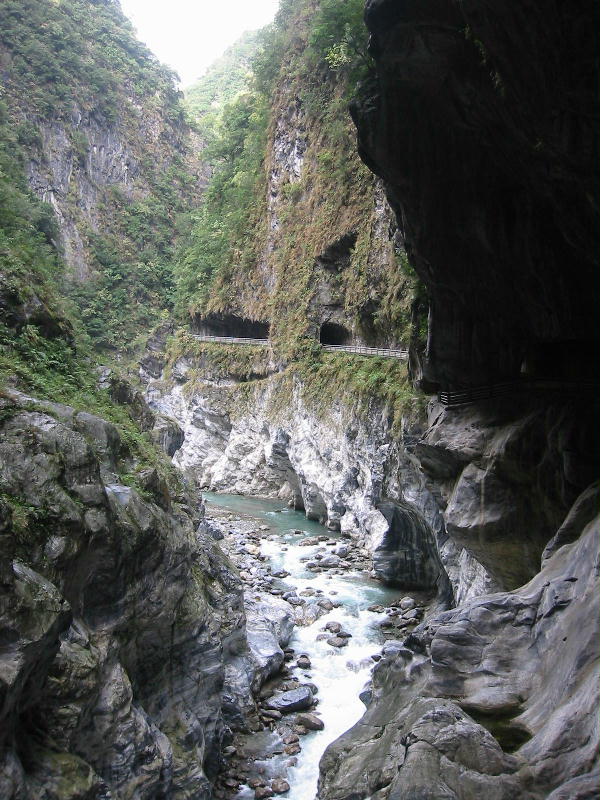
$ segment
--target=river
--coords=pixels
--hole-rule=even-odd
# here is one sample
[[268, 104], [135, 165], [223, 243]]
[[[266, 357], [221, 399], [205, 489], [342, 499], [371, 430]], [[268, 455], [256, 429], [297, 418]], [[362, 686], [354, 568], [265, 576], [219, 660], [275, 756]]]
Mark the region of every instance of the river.
[[[322, 590], [325, 596], [341, 602], [341, 606], [334, 609], [306, 627], [296, 627], [290, 645], [298, 653], [307, 653], [311, 662], [311, 670], [296, 669], [294, 675], [318, 686], [318, 713], [324, 723], [324, 730], [310, 733], [302, 738], [302, 750], [294, 767], [286, 767], [287, 756], [277, 755], [264, 761], [261, 770], [268, 776], [283, 775], [291, 786], [285, 797], [289, 800], [312, 800], [316, 799], [320, 757], [328, 745], [357, 722], [365, 710], [359, 697], [384, 642], [383, 634], [378, 625], [382, 616], [367, 609], [373, 604], [387, 606], [402, 595], [396, 590], [389, 590], [362, 572], [351, 571], [338, 574], [310, 572], [301, 560], [315, 555], [322, 545], [300, 546], [302, 539], [325, 534], [331, 539], [347, 543], [338, 533], [327, 530], [317, 522], [310, 521], [301, 513], [288, 509], [281, 502], [239, 496], [204, 493], [209, 516], [211, 507], [224, 509], [270, 527], [261, 543], [261, 553], [269, 557], [274, 571], [283, 569], [290, 573], [285, 580], [286, 585], [300, 592], [305, 589]], [[351, 634], [348, 646], [338, 649], [317, 638], [329, 620], [341, 623], [343, 630]], [[235, 800], [249, 800], [254, 797], [254, 790], [243, 785]], [[257, 748], [268, 746], [270, 733], [256, 735]], [[301, 536], [290, 532], [295, 529], [304, 531]]]

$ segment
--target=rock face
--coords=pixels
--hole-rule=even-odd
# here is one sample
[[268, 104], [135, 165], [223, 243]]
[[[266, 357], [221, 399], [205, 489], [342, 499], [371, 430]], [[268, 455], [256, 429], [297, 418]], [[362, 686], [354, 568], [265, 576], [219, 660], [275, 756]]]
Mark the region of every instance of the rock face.
[[[206, 181], [206, 168], [192, 152], [204, 146], [175, 113], [169, 118], [166, 99], [164, 108], [154, 106], [130, 87], [123, 86], [119, 112], [111, 120], [97, 108], [90, 108], [82, 101], [73, 100], [69, 114], [46, 116], [37, 111], [29, 89], [20, 84], [17, 71], [7, 69], [8, 97], [13, 113], [20, 124], [32, 126], [37, 130], [35, 147], [28, 147], [27, 178], [34, 194], [53, 208], [56, 217], [60, 248], [66, 263], [77, 280], [86, 280], [97, 266], [91, 254], [90, 235], [103, 233], [113, 221], [108, 210], [115, 204], [115, 192], [121, 192], [130, 204], [155, 193], [155, 177], [185, 160], [190, 173], [197, 179], [196, 190], [202, 190]], [[11, 54], [0, 42], [0, 53], [7, 68], [11, 64]], [[123, 42], [112, 43], [118, 50]]]
[[[2, 437], [0, 443], [0, 630], [1, 749], [0, 790], [1, 798], [186, 797], [209, 798], [227, 723], [223, 713], [223, 696], [236, 696], [225, 680], [228, 668], [247, 653], [241, 585], [229, 562], [210, 536], [195, 532], [199, 516], [184, 495], [146, 487], [142, 493], [126, 484], [136, 467], [115, 426], [95, 416], [10, 392], [2, 398]], [[238, 697], [238, 705], [252, 700]]]
[[[445, 521], [436, 543], [454, 590], [457, 608], [432, 617], [396, 646], [388, 646], [363, 697], [368, 706], [363, 719], [329, 748], [321, 763], [320, 797], [324, 800], [365, 800], [505, 798], [592, 798], [598, 789], [598, 728], [591, 714], [598, 701], [598, 659], [592, 643], [597, 637], [598, 514], [597, 475], [597, 404], [582, 396], [546, 393], [486, 401], [451, 410], [430, 404], [428, 426], [412, 446]], [[411, 259], [431, 298], [426, 362], [411, 366], [424, 387], [477, 385], [527, 375], [560, 381], [589, 381], [598, 370], [596, 217], [597, 189], [588, 183], [597, 166], [598, 117], [595, 113], [598, 9], [587, 2], [566, 9], [431, 0], [398, 4], [390, 0], [367, 0], [366, 16], [377, 73], [353, 108], [362, 158], [384, 181]]]
[[328, 748], [322, 760], [319, 796], [325, 800], [347, 800], [416, 798], [478, 800], [483, 796], [500, 799], [592, 798], [598, 786], [597, 747], [598, 660], [596, 647], [598, 607], [597, 593], [599, 520], [579, 517], [581, 538], [559, 549], [530, 583], [511, 593], [489, 595], [468, 602], [419, 626], [401, 647], [391, 648], [375, 669], [369, 706], [360, 722]]
[[439, 585], [445, 589], [448, 582], [439, 554], [436, 542], [431, 530], [421, 515], [412, 508], [387, 501], [379, 505], [378, 509], [387, 524], [381, 531], [381, 538], [379, 542], [373, 540], [373, 568], [378, 575], [388, 583], [404, 588], [431, 589]]
[[273, 411], [272, 394], [275, 379], [263, 381], [251, 400], [233, 411], [210, 376], [187, 389], [187, 372], [194, 367], [194, 359], [181, 359], [187, 369], [171, 368], [180, 378], [179, 384], [150, 380], [146, 394], [152, 407], [177, 419], [184, 432], [184, 441], [173, 461], [193, 476], [201, 486], [215, 490], [284, 498], [311, 517], [352, 537], [356, 545], [370, 550], [376, 575], [392, 584], [435, 589], [448, 600], [450, 585], [456, 602], [491, 591], [516, 588], [538, 572], [543, 549], [557, 530], [578, 494], [595, 478], [594, 446], [598, 434], [590, 420], [590, 406], [585, 399], [551, 403], [536, 397], [499, 399], [461, 408], [447, 408], [431, 401], [426, 423], [406, 419], [400, 437], [393, 433], [386, 411], [373, 402], [368, 412], [359, 417], [341, 402], [325, 410], [303, 402], [301, 386], [297, 386], [286, 409]]
[[[372, 412], [363, 419], [353, 417], [352, 410], [341, 405], [323, 417], [304, 403], [298, 390], [285, 413], [274, 418], [270, 401], [272, 388], [268, 385], [242, 413], [233, 418], [220, 393], [210, 382], [195, 384], [194, 391], [188, 391], [184, 383], [175, 386], [150, 380], [147, 396], [151, 406], [160, 412], [175, 417], [184, 430], [184, 441], [173, 462], [192, 475], [201, 486], [213, 490], [284, 498], [296, 507], [304, 510], [308, 518], [317, 520], [352, 537], [357, 545], [379, 553], [373, 565], [378, 575], [387, 582], [436, 590], [447, 599], [450, 587], [437, 550], [436, 535], [443, 541], [444, 522], [435, 499], [414, 458], [403, 444], [394, 439], [386, 413], [374, 404]], [[403, 547], [404, 561], [399, 555], [401, 547], [397, 524], [391, 524], [379, 507], [383, 497], [411, 504], [405, 515], [418, 537], [426, 531], [430, 544], [423, 542], [420, 551]], [[407, 421], [406, 440], [412, 440], [414, 432]], [[402, 513], [399, 509], [394, 517], [397, 523]]]
[[598, 364], [597, 209], [598, 119], [596, 112], [598, 6], [588, 1], [568, 7], [522, 7], [441, 0], [397, 4], [394, 0], [368, 0], [366, 17], [377, 74], [352, 110], [359, 133], [359, 152], [369, 167], [386, 182], [388, 197], [398, 216], [414, 266], [427, 287], [431, 302], [426, 376], [430, 382], [462, 386], [517, 376], [522, 365], [537, 375], [590, 380]]

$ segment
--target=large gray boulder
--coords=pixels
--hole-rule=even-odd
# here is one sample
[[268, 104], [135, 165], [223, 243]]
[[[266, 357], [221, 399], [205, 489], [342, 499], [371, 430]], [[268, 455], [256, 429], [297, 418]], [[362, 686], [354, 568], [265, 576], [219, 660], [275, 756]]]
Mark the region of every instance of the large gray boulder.
[[591, 508], [585, 501], [578, 505], [589, 510], [585, 521], [579, 516], [581, 538], [556, 550], [537, 576], [519, 590], [476, 598], [423, 624], [399, 646], [387, 649], [374, 671], [368, 709], [357, 725], [330, 746], [322, 759], [319, 797], [323, 800], [349, 800], [419, 798], [465, 800], [532, 800], [593, 797], [597, 788], [598, 730], [596, 713], [599, 698], [598, 641], [599, 595], [597, 588], [600, 517], [589, 521]]
[[133, 797], [143, 800], [159, 797], [209, 799], [226, 725], [223, 697], [229, 694], [240, 704], [252, 702], [231, 692], [226, 682], [228, 663], [247, 655], [241, 582], [211, 536], [198, 532], [193, 501], [167, 487], [169, 511], [132, 485], [131, 476], [148, 472], [127, 448], [115, 426], [89, 413], [8, 392], [1, 399], [0, 467], [0, 673], [0, 796], [4, 799]]
[[282, 648], [288, 644], [294, 627], [295, 615], [293, 607], [286, 601], [270, 594], [249, 592], [245, 596], [244, 604], [246, 615], [246, 630], [252, 665], [252, 686], [255, 691], [283, 665], [284, 655]]
[[300, 686], [299, 688], [280, 693], [275, 695], [268, 700], [266, 704], [269, 709], [277, 710], [285, 714], [297, 711], [302, 711], [311, 707], [315, 701], [311, 689], [306, 686]]

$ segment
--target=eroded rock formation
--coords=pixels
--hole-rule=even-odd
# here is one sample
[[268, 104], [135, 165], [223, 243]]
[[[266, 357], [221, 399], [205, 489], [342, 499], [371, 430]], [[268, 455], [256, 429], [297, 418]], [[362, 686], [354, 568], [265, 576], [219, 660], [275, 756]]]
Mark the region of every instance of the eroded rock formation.
[[[441, 550], [458, 548], [474, 557], [469, 566], [458, 558], [449, 570], [459, 606], [432, 618], [387, 652], [375, 671], [364, 719], [329, 748], [321, 763], [320, 795], [324, 800], [424, 798], [593, 798], [598, 787], [597, 652], [598, 500], [596, 450], [596, 404], [580, 388], [595, 375], [597, 345], [596, 188], [590, 185], [597, 161], [597, 117], [595, 113], [596, 9], [586, 3], [538, 8], [438, 0], [422, 3], [368, 0], [366, 16], [377, 73], [354, 108], [362, 157], [384, 179], [413, 263], [427, 287], [432, 305], [423, 385], [469, 386], [529, 375], [580, 383], [573, 396], [537, 391], [504, 400], [487, 400], [463, 409], [432, 409], [428, 427], [414, 451], [436, 486], [448, 537]], [[462, 591], [455, 567], [476, 591]]]
[[320, 797], [327, 800], [369, 797], [390, 800], [410, 797], [478, 799], [549, 798], [594, 798], [598, 786], [596, 709], [598, 704], [597, 658], [598, 574], [599, 523], [595, 508], [578, 516], [579, 540], [556, 551], [532, 581], [513, 593], [482, 596], [419, 626], [405, 642], [389, 647], [374, 673], [370, 703], [362, 720], [328, 749], [321, 763]]
[[522, 366], [537, 375], [583, 380], [592, 378], [598, 362], [597, 168], [598, 164], [597, 67], [598, 6], [591, 2], [519, 6], [476, 2], [369, 0], [365, 12], [377, 74], [353, 108], [362, 159], [385, 181], [388, 197], [398, 216], [414, 266], [428, 288], [431, 307], [426, 377], [431, 384], [469, 385], [517, 377]]
[[253, 672], [243, 657], [248, 655], [240, 579], [211, 537], [197, 527], [201, 509], [190, 501], [183, 490], [165, 485], [151, 467], [136, 470], [137, 489], [131, 486], [132, 457], [115, 426], [91, 414], [11, 392], [3, 395], [0, 452], [1, 534], [0, 692], [2, 696], [0, 794], [2, 798], [185, 797], [209, 798], [228, 722], [223, 712], [224, 696], [239, 710], [253, 703], [248, 688]]

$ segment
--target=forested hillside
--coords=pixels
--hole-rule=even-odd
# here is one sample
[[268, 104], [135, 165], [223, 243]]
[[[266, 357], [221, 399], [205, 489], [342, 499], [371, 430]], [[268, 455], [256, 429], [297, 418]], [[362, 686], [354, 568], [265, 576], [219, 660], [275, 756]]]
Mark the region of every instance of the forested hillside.
[[172, 75], [136, 38], [132, 27], [115, 3], [72, 0], [56, 3], [45, 0], [8, 0], [0, 5], [0, 64], [4, 78], [3, 98], [7, 122], [20, 149], [22, 165], [33, 193], [52, 207], [56, 220], [55, 241], [68, 266], [61, 288], [69, 293], [79, 311], [83, 326], [97, 348], [122, 352], [172, 308], [172, 261], [177, 235], [203, 186], [203, 169], [197, 157], [201, 143], [185, 121], [185, 112]]
[[224, 106], [234, 100], [236, 96], [247, 89], [252, 73], [252, 62], [265, 34], [260, 31], [248, 31], [239, 40], [226, 50], [221, 57], [209, 66], [205, 74], [185, 90], [185, 105], [198, 124], [204, 138], [212, 138], [215, 134], [214, 129]]
[[292, 800], [448, 800], [592, 800], [598, 789], [598, 418], [598, 13], [595, 3], [494, 4], [471, 0], [282, 0], [273, 24], [243, 36], [186, 93], [177, 92], [175, 77], [138, 41], [117, 0], [0, 0], [0, 800], [229, 800], [285, 796]]
[[358, 159], [348, 107], [356, 80], [368, 78], [370, 63], [362, 17], [362, 3], [352, 0], [344, 3], [304, 1], [282, 3], [275, 23], [262, 33], [245, 92], [223, 108], [217, 128], [218, 134], [205, 153], [214, 171], [194, 227], [190, 245], [183, 252], [177, 271], [177, 297], [179, 313], [200, 316], [210, 313], [232, 313], [272, 322], [271, 335], [275, 346], [288, 357], [313, 342], [330, 304], [333, 315], [354, 331], [355, 336], [366, 341], [410, 342], [413, 311], [420, 306], [400, 236], [395, 237], [391, 217], [385, 218], [385, 201], [375, 179]]

